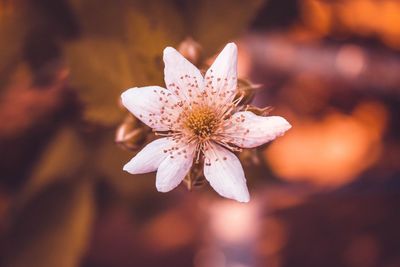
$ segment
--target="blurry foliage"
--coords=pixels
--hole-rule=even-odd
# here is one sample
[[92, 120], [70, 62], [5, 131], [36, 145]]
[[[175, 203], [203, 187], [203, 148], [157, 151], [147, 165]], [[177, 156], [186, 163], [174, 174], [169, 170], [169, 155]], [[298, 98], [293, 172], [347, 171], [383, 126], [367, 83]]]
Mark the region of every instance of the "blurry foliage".
[[245, 1], [239, 0], [222, 0], [218, 1], [212, 0], [205, 0], [203, 1], [188, 1], [185, 3], [186, 11], [184, 12], [187, 25], [188, 25], [187, 32], [188, 35], [192, 35], [196, 41], [200, 43], [204, 49], [205, 56], [211, 56], [216, 52], [216, 48], [221, 47], [228, 40], [234, 39], [237, 35], [245, 30], [248, 23], [252, 22], [256, 13], [265, 1], [263, 0], [249, 0]]
[[79, 177], [79, 180], [71, 181], [66, 181], [54, 184], [35, 198], [23, 208], [15, 222], [5, 237], [5, 241], [8, 246], [3, 248], [2, 254], [2, 266], [9, 267], [41, 267], [48, 266], [71, 267], [77, 266], [81, 259], [86, 248], [93, 218], [95, 209], [94, 203], [92, 182], [84, 177]]
[[80, 99], [84, 104], [84, 119], [97, 124], [112, 125], [121, 119], [121, 110], [117, 103], [121, 88], [127, 88], [132, 84], [132, 73], [129, 64], [127, 54], [120, 42], [98, 38], [85, 40], [69, 45], [66, 49], [66, 54], [69, 65], [71, 68], [71, 86], [75, 88], [79, 95]]
[[99, 141], [102, 145], [95, 148], [94, 147], [91, 160], [95, 168], [101, 178], [114, 190], [115, 190], [120, 197], [126, 199], [134, 199], [140, 198], [149, 193], [149, 191], [153, 191], [155, 184], [153, 174], [145, 174], [132, 177], [124, 171], [122, 169], [123, 164], [129, 161], [132, 156], [132, 152], [124, 151], [114, 143], [109, 141], [114, 139], [114, 131], [110, 131], [101, 136]]
[[[48, 0], [41, 0], [34, 4], [29, 1], [0, 1], [0, 29], [2, 40], [0, 52], [2, 56], [0, 76], [2, 76], [0, 117], [5, 121], [0, 127], [0, 132], [15, 147], [16, 155], [22, 153], [18, 146], [22, 137], [32, 133], [43, 134], [42, 139], [31, 146], [42, 144], [38, 154], [43, 150], [51, 155], [47, 161], [44, 157], [39, 161], [31, 157], [30, 164], [35, 160], [39, 165], [32, 168], [36, 171], [47, 173], [35, 183], [43, 183], [56, 173], [40, 166], [51, 166], [53, 154], [64, 155], [66, 159], [73, 158], [68, 146], [58, 148], [60, 152], [47, 152], [57, 146], [51, 143], [48, 149], [43, 146], [56, 130], [46, 131], [49, 125], [56, 127], [63, 124], [64, 116], [57, 115], [58, 107], [67, 106], [66, 114], [72, 115], [77, 121], [90, 123], [71, 126], [88, 130], [87, 136], [94, 134], [100, 136], [98, 131], [104, 127], [114, 126], [121, 121], [126, 111], [118, 105], [120, 93], [128, 87], [155, 84], [163, 85], [163, 74], [162, 51], [166, 45], [175, 46], [188, 35], [192, 34], [204, 42], [209, 55], [214, 53], [226, 42], [231, 40], [247, 26], [262, 1], [249, 1], [245, 8], [242, 1], [233, 1], [229, 3], [229, 12], [225, 15], [234, 17], [235, 27], [228, 27], [228, 17], [221, 18], [220, 13], [228, 3], [225, 1], [168, 1], [119, 0], [115, 2], [105, 1], [97, 1], [59, 0], [58, 5]], [[78, 150], [77, 154], [81, 155], [98, 147], [113, 146], [111, 137], [107, 134], [107, 138], [97, 138], [86, 144], [86, 140], [76, 142], [85, 143], [85, 147]], [[45, 78], [44, 85], [36, 85], [38, 75]], [[77, 99], [66, 97], [65, 92], [76, 92]], [[119, 169], [123, 163], [115, 160], [115, 170]], [[8, 142], [3, 142], [1, 147], [8, 148]], [[115, 150], [114, 154], [120, 155], [124, 152]], [[57, 125], [52, 118], [58, 116]], [[6, 67], [9, 71], [6, 75], [3, 71]], [[107, 176], [113, 176], [113, 172], [107, 172]], [[204, 23], [213, 23], [214, 27]], [[227, 29], [222, 31], [222, 24]], [[13, 63], [10, 69], [8, 62]], [[76, 139], [83, 138], [79, 134]]]
[[36, 194], [44, 190], [53, 183], [63, 179], [76, 176], [81, 174], [81, 169], [88, 167], [83, 165], [87, 159], [88, 153], [78, 133], [71, 127], [63, 127], [57, 132], [49, 143], [32, 171], [30, 178], [24, 186], [21, 195], [24, 197], [23, 202], [28, 201]]
[[146, 84], [162, 84], [162, 76], [163, 78], [161, 55], [163, 49], [168, 45], [176, 45], [178, 41], [184, 37], [182, 28], [183, 24], [179, 14], [169, 1], [148, 2], [144, 1], [129, 1], [105, 2], [106, 6], [98, 4], [98, 1], [71, 1], [74, 10], [79, 19], [82, 30], [82, 38], [66, 45], [66, 57], [71, 68], [71, 84], [77, 91], [85, 106], [85, 119], [98, 124], [109, 125], [114, 125], [122, 119], [121, 109], [117, 105], [120, 93], [127, 88], [135, 86], [142, 86]]
[[[244, 29], [263, 0], [243, 1], [197, 1], [181, 3], [172, 0], [160, 1], [137, 1], [121, 0], [114, 2], [105, 2], [101, 5], [96, 1], [81, 1], [71, 0], [71, 5], [81, 27], [82, 38], [65, 45], [66, 57], [71, 69], [71, 84], [77, 91], [85, 107], [84, 118], [94, 123], [101, 124], [107, 126], [114, 125], [121, 120], [121, 111], [116, 104], [121, 92], [129, 87], [153, 84], [163, 85], [163, 74], [162, 51], [167, 46], [175, 46], [188, 35], [192, 35], [201, 42], [208, 54], [215, 53], [222, 44], [233, 38]], [[221, 19], [222, 12], [226, 17]]]
[[[51, 266], [70, 267], [78, 265], [88, 243], [97, 206], [94, 190], [105, 185], [107, 195], [112, 196], [111, 203], [129, 200], [132, 212], [142, 214], [141, 220], [154, 219], [144, 231], [154, 238], [149, 241], [149, 246], [158, 241], [159, 224], [179, 222], [181, 217], [187, 215], [174, 213], [157, 215], [174, 197], [166, 198], [155, 192], [153, 175], [130, 177], [122, 170], [122, 165], [132, 157], [132, 153], [122, 151], [114, 142], [114, 128], [128, 113], [118, 104], [120, 93], [130, 87], [158, 84], [164, 86], [162, 52], [167, 45], [177, 47], [182, 40], [190, 35], [202, 42], [207, 55], [211, 55], [246, 28], [263, 0], [237, 1], [119, 0], [115, 1], [71, 0], [8, 1], [0, 0], [0, 119], [0, 150], [9, 152], [1, 164], [3, 173], [0, 189], [0, 230], [1, 266]], [[188, 220], [176, 234], [185, 233], [181, 238], [172, 240], [170, 231], [162, 232], [164, 247], [181, 247], [193, 240], [195, 234]], [[224, 12], [227, 4], [230, 12]]]

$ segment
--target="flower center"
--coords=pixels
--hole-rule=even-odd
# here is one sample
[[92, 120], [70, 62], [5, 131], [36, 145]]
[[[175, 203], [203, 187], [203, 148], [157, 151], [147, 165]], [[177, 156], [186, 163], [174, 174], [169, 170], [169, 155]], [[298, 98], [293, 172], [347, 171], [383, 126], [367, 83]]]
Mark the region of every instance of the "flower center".
[[216, 115], [215, 111], [208, 107], [197, 107], [190, 112], [187, 117], [183, 125], [192, 132], [197, 137], [202, 139], [210, 137], [215, 131], [218, 125], [218, 119]]

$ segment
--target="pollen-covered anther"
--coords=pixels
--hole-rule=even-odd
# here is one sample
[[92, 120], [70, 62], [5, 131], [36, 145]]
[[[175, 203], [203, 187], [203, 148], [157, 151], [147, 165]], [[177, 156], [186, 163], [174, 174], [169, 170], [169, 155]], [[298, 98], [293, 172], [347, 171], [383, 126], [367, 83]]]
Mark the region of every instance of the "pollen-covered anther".
[[196, 137], [202, 139], [210, 137], [214, 133], [217, 128], [219, 121], [215, 111], [211, 108], [207, 107], [197, 107], [191, 111], [187, 116], [184, 122], [184, 126]]

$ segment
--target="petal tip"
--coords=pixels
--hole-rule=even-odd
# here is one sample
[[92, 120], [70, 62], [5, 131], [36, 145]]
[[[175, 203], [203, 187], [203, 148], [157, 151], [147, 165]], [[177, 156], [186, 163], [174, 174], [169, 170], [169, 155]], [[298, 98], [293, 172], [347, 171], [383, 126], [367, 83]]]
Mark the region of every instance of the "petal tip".
[[243, 194], [236, 198], [237, 201], [243, 203], [248, 203], [250, 200], [250, 195], [246, 187], [246, 191]]
[[249, 196], [248, 198], [242, 199], [238, 199], [237, 201], [241, 203], [248, 203], [250, 200]]
[[126, 163], [123, 167], [123, 171], [127, 172], [131, 174], [134, 174], [131, 169], [130, 167], [129, 169], [129, 165], [128, 167], [129, 163]]
[[132, 161], [133, 159], [132, 160], [125, 164], [122, 169], [124, 169], [122, 170], [131, 174], [138, 174], [142, 173], [138, 170], [136, 163]]
[[227, 44], [226, 47], [231, 47], [229, 48], [237, 49], [237, 47], [236, 43], [232, 42], [231, 42]]
[[166, 193], [172, 190], [173, 189], [171, 189], [167, 187], [162, 185], [156, 184], [156, 188], [158, 192], [165, 193]]
[[226, 44], [223, 50], [227, 51], [231, 51], [229, 52], [233, 54], [237, 53], [237, 45], [233, 42], [229, 42], [231, 43]]
[[283, 123], [284, 127], [284, 131], [287, 131], [292, 128], [292, 126], [285, 118], [281, 118], [284, 120], [284, 125]]
[[125, 106], [126, 101], [128, 100], [129, 96], [137, 87], [133, 87], [135, 88], [130, 88], [122, 92], [120, 96], [121, 98], [122, 104]]
[[273, 116], [270, 118], [276, 118], [277, 127], [283, 131], [283, 133], [292, 128], [292, 126], [284, 117], [278, 116]]
[[168, 46], [163, 50], [164, 57], [168, 54], [177, 52], [177, 50], [172, 47]]
[[120, 96], [122, 101], [123, 100], [126, 98], [127, 92], [129, 89], [124, 91], [123, 91]]

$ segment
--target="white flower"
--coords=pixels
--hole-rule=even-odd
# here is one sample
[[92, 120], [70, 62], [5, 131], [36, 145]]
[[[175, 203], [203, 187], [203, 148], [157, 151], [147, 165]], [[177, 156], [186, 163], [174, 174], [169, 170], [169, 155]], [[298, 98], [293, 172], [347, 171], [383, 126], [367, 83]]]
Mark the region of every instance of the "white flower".
[[214, 189], [222, 196], [242, 202], [249, 202], [249, 194], [243, 169], [239, 160], [231, 150], [235, 151], [241, 148], [254, 148], [274, 139], [292, 127], [284, 118], [277, 116], [262, 117], [248, 111], [237, 111], [237, 105], [240, 99], [234, 99], [237, 92], [237, 46], [233, 43], [228, 43], [203, 77], [198, 69], [173, 48], [169, 47], [165, 48], [163, 57], [165, 65], [164, 74], [167, 89], [156, 86], [127, 89], [121, 96], [123, 105], [140, 120], [165, 137], [156, 140], [150, 143], [122, 168], [132, 174], [138, 174], [157, 171], [156, 180], [156, 186], [159, 192], [167, 192], [179, 185], [189, 171], [194, 161], [198, 161], [200, 157], [204, 157], [204, 175]]

